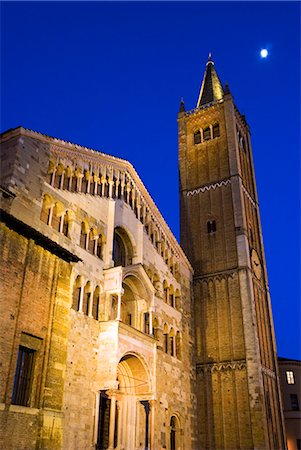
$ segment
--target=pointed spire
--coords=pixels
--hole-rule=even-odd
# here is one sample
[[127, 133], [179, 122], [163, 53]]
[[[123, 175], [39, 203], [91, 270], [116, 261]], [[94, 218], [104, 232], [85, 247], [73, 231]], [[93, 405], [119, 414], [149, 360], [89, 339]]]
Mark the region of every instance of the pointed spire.
[[205, 72], [202, 83], [198, 100], [197, 104], [197, 108], [212, 102], [222, 99], [224, 95], [223, 87], [216, 72], [214, 67], [214, 63], [212, 59], [211, 53], [209, 53]]
[[186, 111], [185, 109], [184, 100], [182, 96], [181, 98], [179, 112], [181, 113]]

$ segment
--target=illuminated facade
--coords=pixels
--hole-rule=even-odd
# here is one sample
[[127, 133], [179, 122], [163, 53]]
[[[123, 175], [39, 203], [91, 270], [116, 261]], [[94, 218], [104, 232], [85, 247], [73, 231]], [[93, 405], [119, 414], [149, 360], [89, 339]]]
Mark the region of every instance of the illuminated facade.
[[196, 111], [186, 112], [182, 102], [179, 115], [179, 152], [181, 219], [181, 248], [168, 227], [132, 165], [127, 161], [20, 127], [2, 134], [1, 157], [2, 170], [1, 271], [2, 306], [1, 323], [1, 360], [0, 421], [6, 449], [125, 449], [180, 450], [202, 449], [267, 449], [284, 448], [273, 331], [248, 130], [245, 120], [236, 110], [230, 93], [223, 91], [211, 61], [208, 62]]

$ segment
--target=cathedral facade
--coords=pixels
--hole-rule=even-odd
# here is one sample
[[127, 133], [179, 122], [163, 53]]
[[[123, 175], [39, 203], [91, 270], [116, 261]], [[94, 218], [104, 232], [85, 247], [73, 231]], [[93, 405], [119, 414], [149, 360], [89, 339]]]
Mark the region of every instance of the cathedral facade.
[[236, 108], [228, 87], [223, 90], [212, 61], [208, 60], [196, 110], [186, 111], [182, 101], [178, 117], [181, 223], [181, 246], [176, 240], [135, 170], [128, 161], [20, 127], [4, 132], [1, 137], [1, 344], [0, 428], [5, 449], [85, 450], [90, 449], [158, 450], [227, 449], [285, 449], [274, 336], [248, 125]]

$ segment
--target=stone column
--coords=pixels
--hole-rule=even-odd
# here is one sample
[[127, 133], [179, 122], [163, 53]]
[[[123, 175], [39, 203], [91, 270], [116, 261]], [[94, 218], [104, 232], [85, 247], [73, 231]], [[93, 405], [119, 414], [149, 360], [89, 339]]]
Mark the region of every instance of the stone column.
[[153, 333], [153, 311], [151, 307], [149, 310], [149, 333], [152, 337]]
[[121, 319], [121, 292], [119, 292], [118, 295], [117, 313], [117, 317], [116, 319], [120, 321]]

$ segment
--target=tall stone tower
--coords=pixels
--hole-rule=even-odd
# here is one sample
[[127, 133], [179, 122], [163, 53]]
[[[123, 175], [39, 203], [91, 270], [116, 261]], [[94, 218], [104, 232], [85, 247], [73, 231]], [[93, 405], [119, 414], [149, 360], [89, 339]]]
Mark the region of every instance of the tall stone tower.
[[181, 217], [181, 244], [194, 268], [195, 329], [198, 411], [199, 449], [253, 449], [270, 450], [286, 448], [277, 369], [275, 341], [255, 180], [250, 139], [250, 131], [244, 116], [240, 115], [227, 85], [224, 90], [209, 56], [196, 108], [187, 112], [182, 101], [178, 118], [179, 130], [180, 211]]

